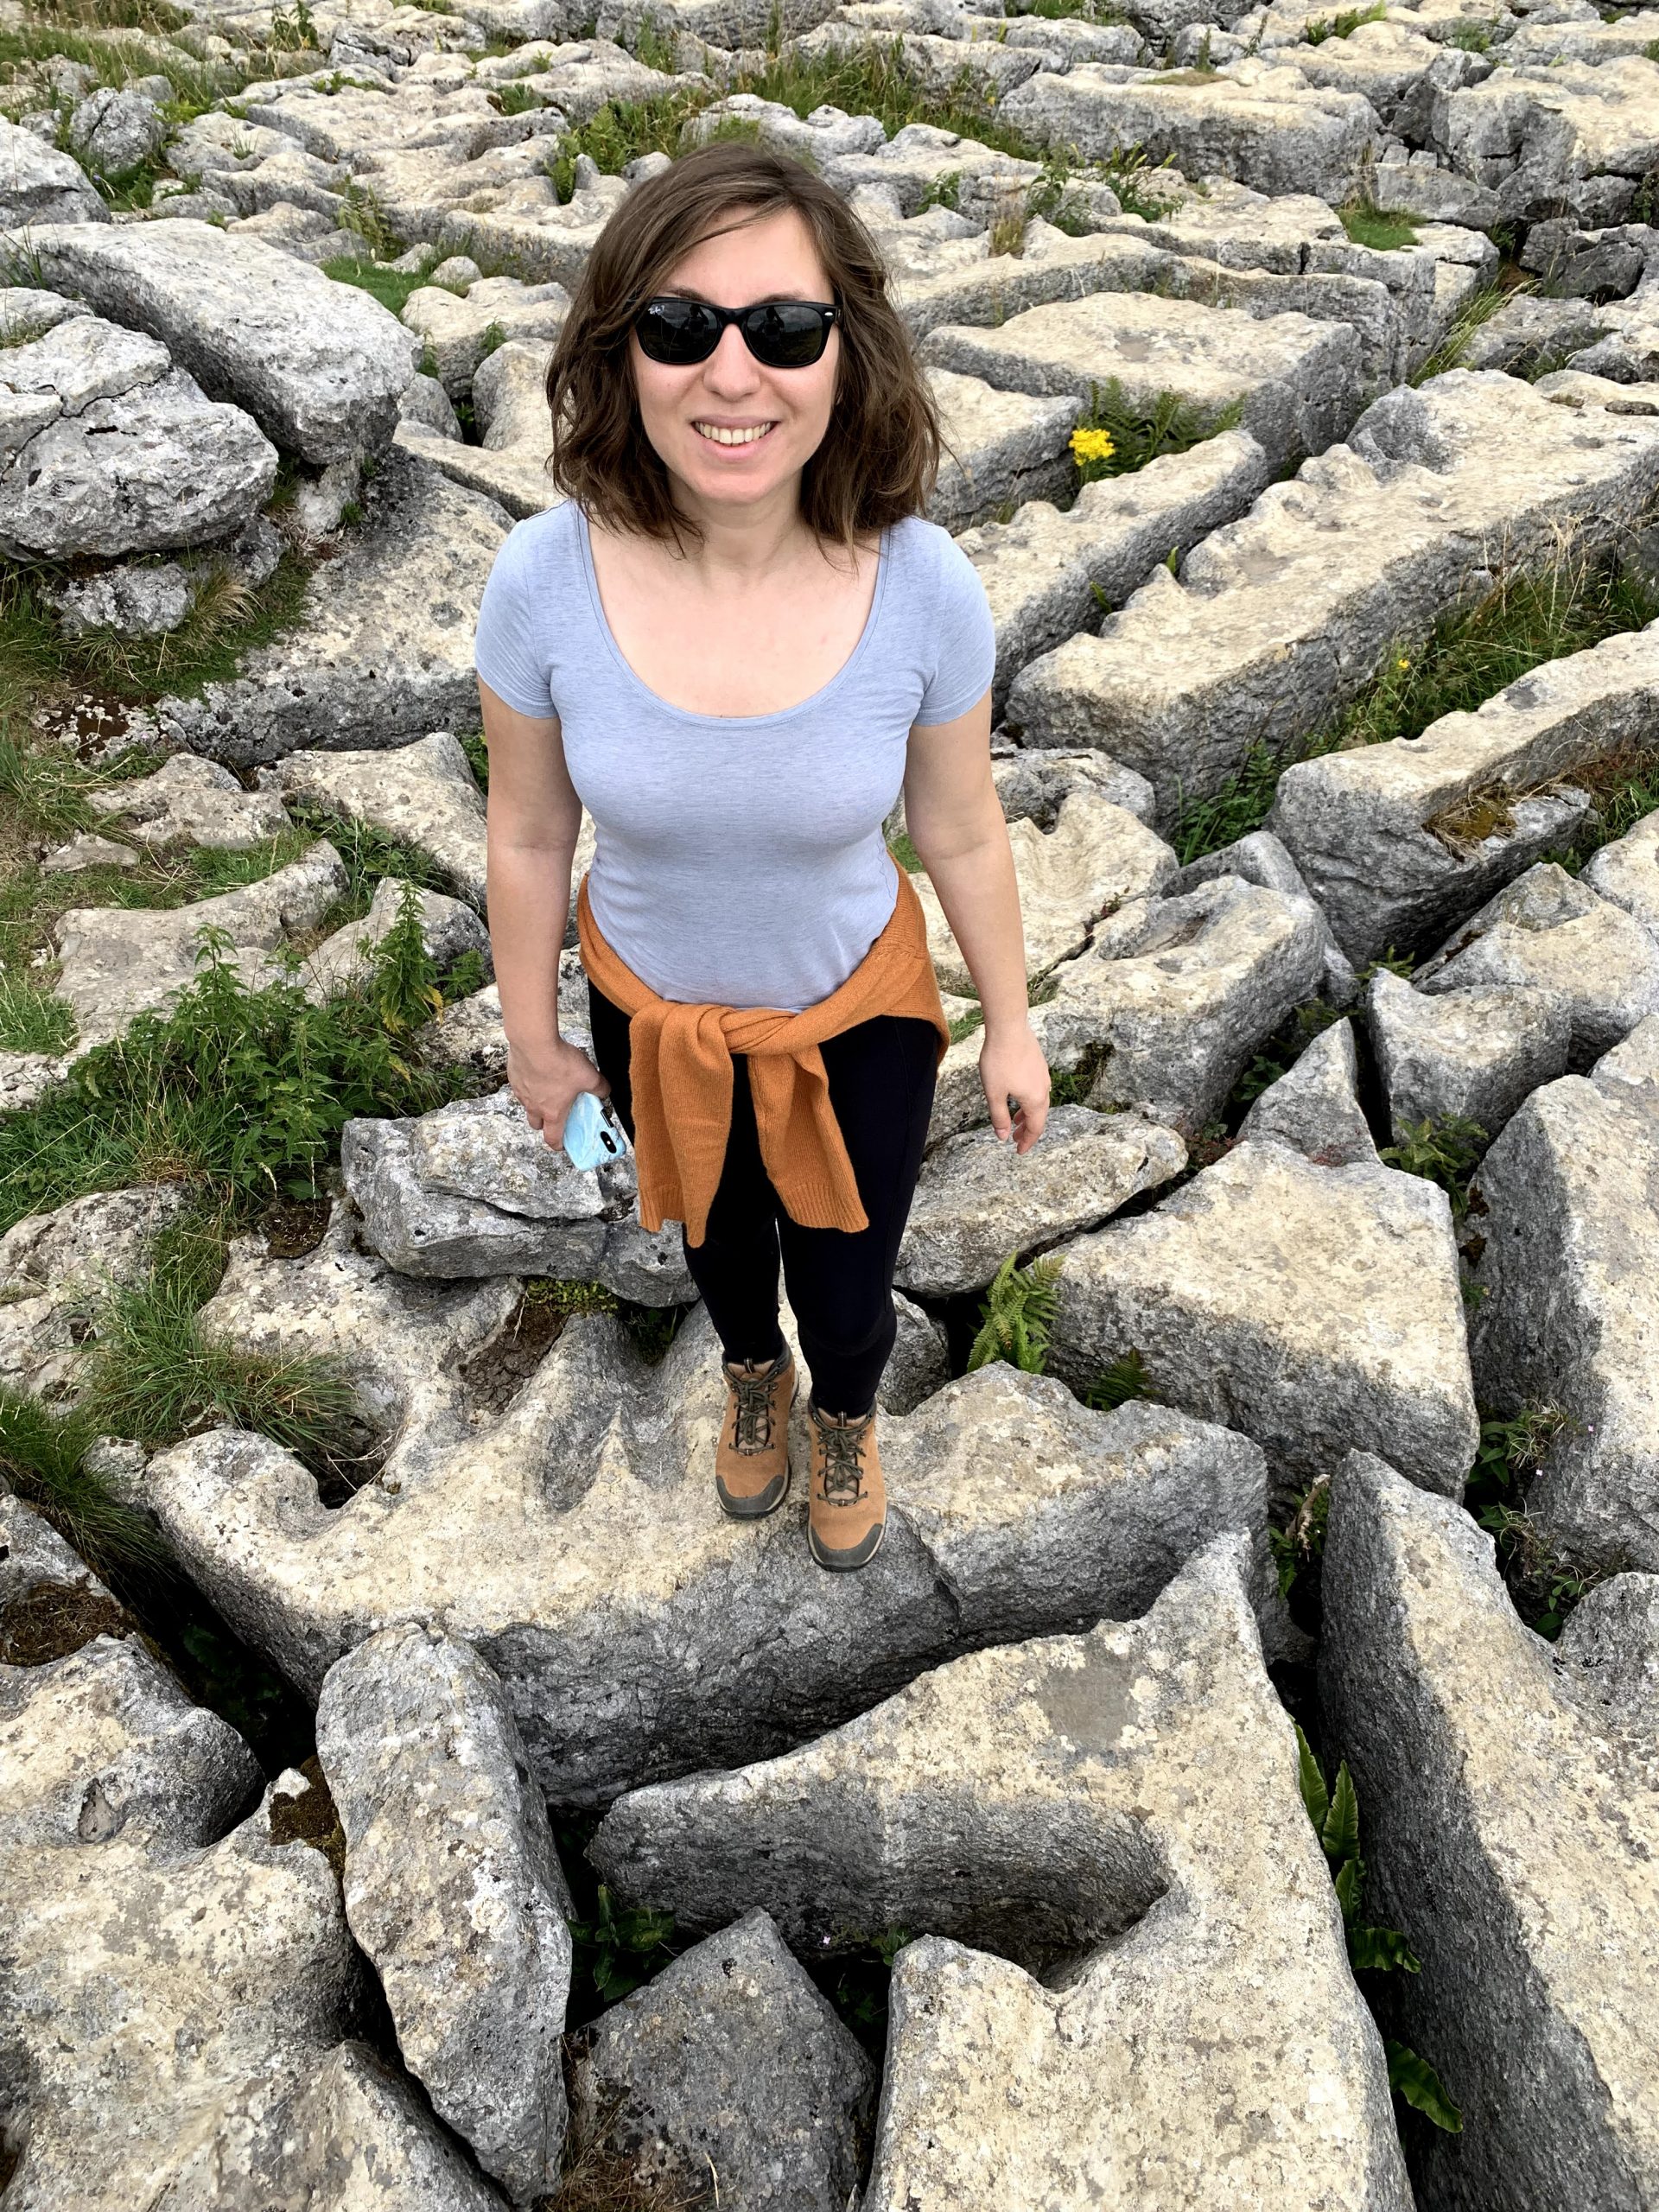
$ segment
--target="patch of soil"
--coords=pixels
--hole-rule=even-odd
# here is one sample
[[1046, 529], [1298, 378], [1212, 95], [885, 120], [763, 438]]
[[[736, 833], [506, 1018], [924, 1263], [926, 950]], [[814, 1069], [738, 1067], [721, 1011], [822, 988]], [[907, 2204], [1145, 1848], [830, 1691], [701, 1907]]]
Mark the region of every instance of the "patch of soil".
[[261, 1216], [260, 1226], [267, 1236], [269, 1255], [274, 1258], [292, 1258], [304, 1255], [320, 1245], [328, 1224], [332, 1201], [327, 1196], [314, 1199], [275, 1201]]
[[0, 1610], [0, 1663], [16, 1666], [41, 1666], [72, 1654], [100, 1635], [128, 1636], [137, 1627], [131, 1616], [112, 1598], [86, 1584], [41, 1583]]
[[477, 1407], [490, 1415], [500, 1415], [563, 1331], [567, 1315], [558, 1304], [549, 1299], [528, 1296], [522, 1298], [497, 1335], [462, 1367], [461, 1374]]
[[280, 1845], [302, 1840], [323, 1854], [340, 1879], [344, 1879], [345, 1840], [335, 1804], [315, 1753], [305, 1758], [299, 1770], [310, 1785], [300, 1796], [277, 1796], [272, 1799], [270, 1813], [270, 1840]]

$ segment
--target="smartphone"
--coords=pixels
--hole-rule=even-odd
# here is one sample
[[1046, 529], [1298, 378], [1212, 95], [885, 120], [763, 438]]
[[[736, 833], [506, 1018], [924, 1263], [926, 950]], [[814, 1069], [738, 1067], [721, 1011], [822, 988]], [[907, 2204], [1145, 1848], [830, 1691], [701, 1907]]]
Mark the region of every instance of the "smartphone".
[[632, 1149], [626, 1133], [608, 1102], [591, 1090], [578, 1093], [568, 1114], [563, 1135], [563, 1147], [572, 1165], [581, 1170], [593, 1170], [626, 1156]]

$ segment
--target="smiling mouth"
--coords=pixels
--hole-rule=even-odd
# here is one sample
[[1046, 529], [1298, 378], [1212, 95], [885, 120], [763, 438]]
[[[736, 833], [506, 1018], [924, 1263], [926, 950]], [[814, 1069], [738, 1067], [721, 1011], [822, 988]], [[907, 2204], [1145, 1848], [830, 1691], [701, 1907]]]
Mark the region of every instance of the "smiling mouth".
[[776, 423], [769, 422], [739, 427], [728, 427], [696, 421], [693, 425], [698, 435], [709, 442], [727, 447], [739, 447], [755, 444], [776, 427]]

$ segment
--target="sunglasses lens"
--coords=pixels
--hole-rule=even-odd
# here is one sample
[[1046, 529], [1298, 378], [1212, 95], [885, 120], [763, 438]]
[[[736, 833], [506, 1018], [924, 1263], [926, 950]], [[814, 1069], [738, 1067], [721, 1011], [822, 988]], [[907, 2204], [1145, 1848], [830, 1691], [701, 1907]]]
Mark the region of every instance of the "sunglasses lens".
[[819, 359], [826, 348], [830, 323], [820, 308], [806, 302], [780, 302], [766, 303], [756, 308], [744, 322], [744, 336], [757, 359], [772, 367], [808, 366]]
[[665, 364], [684, 365], [706, 359], [713, 351], [721, 330], [718, 317], [704, 304], [688, 299], [667, 297], [651, 301], [636, 321], [636, 331], [641, 347], [649, 358]]

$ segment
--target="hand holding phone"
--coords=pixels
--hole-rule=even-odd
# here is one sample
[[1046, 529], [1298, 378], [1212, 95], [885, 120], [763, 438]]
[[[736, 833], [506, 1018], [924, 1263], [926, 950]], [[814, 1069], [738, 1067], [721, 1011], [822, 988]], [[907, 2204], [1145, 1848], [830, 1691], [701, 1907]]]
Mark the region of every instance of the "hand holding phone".
[[567, 1116], [563, 1135], [563, 1147], [572, 1165], [581, 1170], [591, 1171], [625, 1156], [632, 1149], [626, 1131], [608, 1102], [589, 1090], [578, 1092]]

